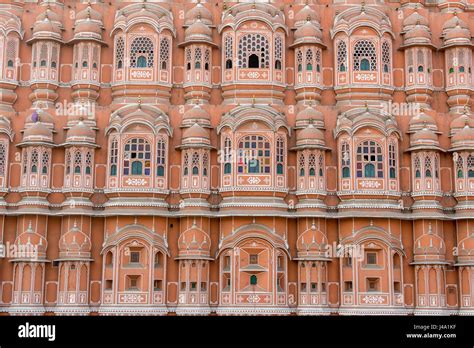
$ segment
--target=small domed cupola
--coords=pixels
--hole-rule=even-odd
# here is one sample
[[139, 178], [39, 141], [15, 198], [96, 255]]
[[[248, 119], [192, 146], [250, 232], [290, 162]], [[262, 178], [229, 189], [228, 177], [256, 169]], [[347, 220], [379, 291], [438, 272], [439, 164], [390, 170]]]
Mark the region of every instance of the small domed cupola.
[[210, 143], [210, 138], [209, 131], [205, 129], [196, 122], [192, 127], [188, 128], [183, 131], [181, 148], [186, 147], [210, 147], [211, 141]]
[[33, 26], [33, 35], [31, 39], [26, 42], [29, 44], [31, 44], [39, 40], [51, 40], [63, 43], [62, 35], [62, 31], [64, 30], [60, 16], [48, 7], [46, 11], [37, 16], [36, 20]]
[[423, 150], [429, 150], [444, 151], [440, 146], [438, 136], [434, 131], [430, 129], [425, 126], [423, 129], [411, 135], [410, 144], [410, 148], [406, 151]]
[[321, 130], [317, 129], [312, 123], [307, 128], [297, 131], [296, 149], [308, 148], [327, 149], [324, 134]]
[[189, 108], [183, 115], [182, 124], [181, 122], [181, 127], [192, 127], [196, 123], [205, 128], [211, 128], [211, 119], [209, 114], [200, 104], [196, 103], [193, 107]]
[[313, 124], [315, 128], [323, 129], [325, 128], [324, 117], [323, 113], [318, 110], [310, 105], [299, 111], [296, 116], [296, 122], [295, 129], [306, 128], [309, 124]]
[[95, 143], [95, 139], [96, 135], [94, 130], [88, 125], [81, 120], [77, 124], [70, 128], [67, 132], [66, 143], [70, 144], [79, 145], [92, 145], [96, 146]]
[[435, 121], [434, 120], [431, 116], [426, 113], [424, 109], [421, 109], [419, 113], [417, 115], [410, 119], [409, 124], [409, 129], [408, 133], [414, 133], [422, 130], [425, 128], [432, 131], [436, 133], [438, 133], [438, 128]]
[[24, 131], [23, 136], [22, 142], [17, 146], [29, 144], [31, 145], [36, 144], [53, 144], [53, 133], [51, 129], [41, 122], [37, 122], [31, 126]]

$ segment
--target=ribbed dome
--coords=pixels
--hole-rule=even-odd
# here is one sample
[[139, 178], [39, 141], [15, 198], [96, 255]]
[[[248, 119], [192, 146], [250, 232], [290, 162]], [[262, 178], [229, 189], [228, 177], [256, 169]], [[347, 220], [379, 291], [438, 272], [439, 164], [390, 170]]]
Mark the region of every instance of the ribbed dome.
[[39, 122], [38, 122], [36, 123], [35, 123], [30, 127], [24, 131], [23, 136], [23, 140], [24, 142], [29, 141], [44, 141], [51, 142], [53, 137], [52, 130], [46, 127], [43, 123]]
[[76, 34], [85, 33], [90, 33], [99, 35], [100, 38], [102, 34], [102, 29], [100, 24], [98, 22], [89, 20], [84, 20], [77, 23], [74, 29], [74, 33]]
[[48, 4], [48, 6], [47, 9], [36, 17], [36, 21], [42, 21], [47, 18], [48, 19], [52, 21], [59, 22], [61, 22], [61, 17], [56, 12], [52, 11]]
[[190, 127], [196, 123], [204, 127], [210, 127], [211, 123], [210, 120], [210, 116], [208, 112], [203, 108], [200, 105], [196, 104], [191, 108], [186, 111], [183, 116], [182, 122], [182, 126], [186, 127]]
[[[134, 12], [130, 14], [124, 13], [127, 19], [127, 21], [130, 21], [136, 18], [141, 19], [139, 18], [147, 17], [151, 19], [153, 21], [159, 21], [159, 18], [152, 8], [148, 9], [146, 3], [142, 3], [142, 5], [141, 9]], [[117, 22], [117, 21], [118, 20], [114, 21]]]
[[67, 137], [66, 141], [69, 142], [95, 142], [95, 134], [94, 130], [93, 130], [81, 120], [75, 125], [69, 129], [67, 133]]
[[415, 132], [421, 130], [425, 128], [432, 131], [437, 131], [438, 129], [436, 123], [432, 117], [422, 111], [417, 115], [409, 120], [409, 131], [411, 132]]
[[193, 126], [184, 130], [182, 138], [182, 145], [201, 144], [209, 145], [210, 143], [210, 137], [209, 132], [197, 123], [196, 122]]
[[205, 24], [199, 19], [198, 19], [191, 25], [185, 30], [185, 41], [205, 41], [212, 42], [212, 31], [209, 26]]
[[76, 21], [90, 19], [98, 21], [102, 21], [102, 15], [97, 11], [90, 6], [89, 6], [84, 9], [78, 12], [76, 16]]
[[465, 126], [452, 137], [452, 142], [453, 146], [458, 146], [464, 144], [466, 145], [469, 144], [474, 146], [474, 128], [466, 124]]
[[461, 28], [468, 29], [468, 27], [466, 23], [455, 14], [455, 15], [444, 23], [443, 28], [443, 33], [444, 33], [448, 30], [454, 28], [459, 25]]
[[320, 146], [325, 147], [325, 140], [324, 133], [320, 130], [315, 127], [311, 124], [308, 127], [297, 132], [297, 136], [296, 145], [300, 147], [303, 146]]
[[429, 27], [429, 23], [428, 19], [427, 19], [421, 15], [416, 11], [405, 18], [402, 25], [405, 30], [405, 28], [407, 29], [411, 26], [419, 25]]
[[296, 116], [296, 127], [305, 127], [309, 125], [310, 123], [314, 124], [315, 127], [320, 128], [324, 128], [324, 115], [318, 110], [311, 106], [307, 106], [307, 107], [298, 112]]
[[50, 33], [53, 36], [61, 36], [61, 27], [59, 23], [51, 20], [47, 17], [42, 20], [35, 23], [33, 27], [33, 36], [40, 34], [46, 33]]
[[302, 23], [306, 21], [318, 21], [318, 17], [316, 11], [312, 9], [309, 5], [305, 5], [301, 10], [297, 12], [294, 19], [295, 19], [295, 25], [297, 26]]
[[427, 128], [423, 128], [423, 129], [415, 133], [411, 136], [410, 145], [413, 146], [427, 145], [428, 146], [439, 146], [438, 138], [437, 134]]
[[203, 22], [208, 25], [212, 24], [212, 14], [203, 4], [199, 3], [198, 4], [188, 11], [186, 12], [185, 17], [185, 25], [189, 25], [197, 19], [199, 19]]
[[414, 42], [423, 43], [431, 43], [431, 34], [426, 27], [419, 25], [417, 25], [414, 27], [406, 33], [404, 39], [404, 43], [407, 44]]
[[294, 35], [295, 41], [295, 43], [306, 42], [320, 42], [322, 37], [322, 35], [321, 31], [315, 24], [310, 21], [306, 21], [305, 23], [296, 30]]
[[447, 30], [446, 35], [444, 39], [446, 44], [448, 40], [455, 40], [459, 41], [463, 39], [468, 40], [470, 44], [471, 36], [471, 34], [469, 30], [469, 29], [461, 27], [458, 22], [458, 25], [455, 27], [451, 29]]
[[474, 127], [474, 119], [465, 114], [462, 115], [456, 118], [451, 122], [450, 127], [452, 129], [460, 129], [465, 128], [463, 127], [467, 125], [470, 127]]

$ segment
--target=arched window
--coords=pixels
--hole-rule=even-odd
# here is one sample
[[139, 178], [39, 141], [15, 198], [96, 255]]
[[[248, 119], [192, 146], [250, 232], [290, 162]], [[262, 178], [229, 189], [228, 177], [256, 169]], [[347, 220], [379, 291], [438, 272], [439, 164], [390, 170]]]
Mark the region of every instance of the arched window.
[[166, 156], [165, 143], [163, 139], [159, 139], [157, 142], [157, 155], [156, 160], [157, 172], [156, 176], [163, 177], [165, 172], [165, 160]]
[[26, 174], [28, 170], [28, 156], [27, 151], [28, 150], [24, 149], [22, 154], [22, 158], [23, 174]]
[[92, 162], [92, 152], [88, 151], [86, 154], [86, 162], [85, 173], [86, 175], [90, 175], [91, 174]]
[[233, 52], [233, 40], [232, 36], [226, 36], [225, 39], [225, 67], [226, 69], [230, 69], [232, 68]]
[[205, 50], [204, 63], [205, 61], [204, 68], [207, 72], [208, 71], [210, 66], [210, 50], [208, 49]]
[[49, 159], [49, 153], [47, 152], [43, 152], [42, 157], [42, 171], [41, 169], [42, 174], [46, 174], [48, 173]]
[[89, 49], [88, 45], [84, 45], [82, 51], [82, 67], [86, 68], [88, 67], [89, 53]]
[[350, 178], [350, 157], [351, 157], [350, 153], [349, 144], [346, 142], [344, 142], [341, 147], [341, 157], [342, 177], [345, 178]]
[[0, 176], [4, 176], [6, 171], [6, 147], [5, 143], [1, 142], [0, 143]]
[[382, 44], [382, 59], [383, 69], [385, 73], [388, 73], [390, 71], [391, 67], [391, 49], [390, 44], [386, 41], [385, 40]]
[[116, 42], [116, 53], [115, 51], [116, 67], [117, 69], [121, 69], [123, 68], [124, 50], [124, 41], [122, 37], [119, 37]]
[[259, 68], [259, 59], [257, 55], [256, 54], [252, 54], [249, 56], [248, 63], [248, 67], [251, 68]]
[[361, 40], [356, 43], [354, 47], [353, 60], [353, 66], [355, 71], [376, 71], [377, 67], [377, 62], [375, 45], [371, 41], [367, 40]]
[[42, 44], [40, 51], [40, 66], [42, 67], [46, 67], [47, 65], [48, 53], [48, 49], [46, 44]]
[[297, 51], [297, 71], [300, 72], [302, 71], [302, 60], [303, 62], [302, 52], [299, 48]]
[[145, 139], [141, 138], [132, 138], [125, 144], [124, 149], [123, 171], [123, 175], [143, 175], [147, 176], [150, 175], [151, 169], [151, 147], [149, 143]]
[[51, 66], [52, 68], [56, 68], [57, 67], [58, 55], [58, 48], [55, 46], [52, 47], [51, 58]]
[[189, 168], [188, 170], [189, 162], [189, 156], [187, 152], [184, 155], [183, 167], [184, 167], [183, 171], [183, 175], [186, 176], [189, 174]]
[[255, 275], [251, 275], [250, 278], [250, 285], [257, 285], [257, 276]]
[[232, 146], [230, 138], [226, 138], [224, 142], [224, 163], [225, 161], [224, 170], [224, 174], [231, 174], [232, 167], [231, 162], [232, 164]]
[[208, 172], [208, 154], [206, 153], [204, 153], [202, 157], [202, 174], [203, 176], [207, 176]]
[[82, 155], [80, 151], [76, 151], [74, 157], [74, 174], [79, 174], [81, 173], [82, 159]]
[[38, 152], [35, 150], [34, 149], [31, 155], [31, 173], [36, 173], [38, 172], [39, 156]]
[[314, 154], [310, 154], [308, 161], [309, 176], [315, 176], [316, 174], [316, 158]]
[[423, 72], [424, 70], [424, 65], [425, 63], [423, 50], [419, 49], [417, 51], [417, 64], [418, 66], [417, 71], [419, 72]]
[[337, 49], [337, 67], [339, 72], [344, 72], [346, 71], [347, 63], [347, 47], [345, 42], [341, 40], [338, 44]]
[[282, 41], [282, 37], [278, 35], [278, 36], [275, 37], [274, 44], [275, 55], [274, 60], [275, 58], [275, 69], [280, 70], [282, 69], [283, 50], [282, 47], [283, 43]]
[[66, 160], [66, 175], [69, 175], [71, 171], [71, 159], [72, 161], [71, 156], [72, 158], [71, 153], [70, 151], [67, 151]]
[[432, 165], [431, 158], [428, 156], [426, 156], [425, 159], [425, 177], [427, 178], [431, 178], [432, 176]]
[[162, 70], [166, 70], [169, 65], [170, 49], [170, 40], [167, 38], [162, 38], [160, 41], [160, 56], [161, 68]]
[[111, 143], [109, 156], [110, 160], [110, 167], [109, 174], [112, 176], [116, 176], [117, 174], [118, 154], [118, 142], [116, 138], [113, 138]]
[[132, 42], [130, 48], [130, 68], [149, 68], [153, 67], [154, 61], [154, 45], [152, 39], [147, 37], [136, 37]]
[[383, 160], [382, 149], [378, 143], [374, 141], [364, 141], [358, 146], [357, 151], [356, 170], [357, 178], [383, 178]]
[[302, 152], [299, 157], [299, 175], [302, 177], [306, 176], [305, 175], [305, 156]]
[[194, 55], [194, 61], [195, 69], [200, 69], [201, 67], [202, 52], [200, 48], [195, 48]]
[[415, 158], [414, 164], [415, 170], [415, 178], [421, 178], [421, 166], [420, 159], [417, 155]]
[[187, 47], [185, 52], [186, 68], [187, 71], [191, 70], [191, 64], [192, 56], [191, 49], [188, 47]]
[[319, 155], [318, 166], [319, 176], [322, 177], [324, 176], [324, 157], [322, 153]]
[[142, 68], [146, 68], [147, 66], [147, 60], [145, 56], [139, 56], [137, 60], [137, 67]]
[[267, 174], [271, 173], [271, 159], [270, 142], [262, 136], [256, 135], [249, 135], [240, 140], [238, 148], [238, 158], [237, 165], [239, 174], [257, 173], [258, 174]]
[[464, 178], [464, 169], [463, 158], [462, 156], [458, 156], [456, 163], [456, 169], [457, 173], [456, 176], [459, 180], [459, 178]]
[[315, 56], [316, 64], [316, 71], [319, 73], [321, 70], [321, 51], [322, 50], [318, 49], [317, 48]]
[[313, 51], [310, 49], [309, 48], [306, 52], [306, 70], [308, 71], [312, 71], [313, 69]]
[[284, 142], [283, 138], [279, 137], [277, 140], [276, 145], [276, 156], [277, 170], [277, 174], [284, 174], [284, 156], [285, 152], [284, 147]]
[[131, 174], [134, 175], [142, 175], [143, 171], [143, 166], [142, 162], [141, 162], [137, 160], [132, 162], [132, 170]]
[[389, 146], [389, 175], [390, 179], [395, 179], [396, 177], [397, 166], [396, 155], [396, 147], [394, 143], [391, 143]]
[[200, 156], [199, 155], [197, 152], [194, 152], [192, 156], [192, 174], [194, 175], [198, 175], [199, 173]]
[[92, 64], [93, 69], [97, 69], [99, 58], [99, 48], [95, 46], [93, 49], [93, 58], [92, 56], [93, 62], [93, 66]]
[[14, 63], [17, 58], [17, 41], [14, 39], [9, 39], [7, 42], [7, 47], [6, 51], [7, 59], [7, 67], [12, 68], [14, 67]]
[[269, 68], [269, 55], [270, 47], [267, 39], [264, 35], [260, 34], [246, 34], [240, 38], [238, 49], [238, 60], [240, 68]]

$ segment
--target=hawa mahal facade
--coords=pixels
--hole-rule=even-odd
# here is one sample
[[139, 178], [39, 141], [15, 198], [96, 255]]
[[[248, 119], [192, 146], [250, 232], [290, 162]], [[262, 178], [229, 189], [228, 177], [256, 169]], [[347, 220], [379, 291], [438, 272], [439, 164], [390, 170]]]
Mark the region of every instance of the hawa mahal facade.
[[[0, 1], [0, 238], [7, 255], [0, 260], [0, 312], [4, 315], [33, 314], [80, 315], [221, 315], [440, 314], [474, 315], [474, 118], [472, 114], [474, 0], [366, 1], [318, 0], [296, 3], [289, 1], [96, 1], [40, 0], [36, 1]], [[359, 249], [361, 258], [339, 257], [334, 250]], [[409, 105], [407, 114], [392, 106]]]

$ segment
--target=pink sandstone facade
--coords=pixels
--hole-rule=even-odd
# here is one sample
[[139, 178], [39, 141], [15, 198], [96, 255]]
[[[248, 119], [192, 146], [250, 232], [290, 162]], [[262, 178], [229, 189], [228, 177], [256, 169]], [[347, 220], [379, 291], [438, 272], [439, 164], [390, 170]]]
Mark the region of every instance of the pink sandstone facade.
[[[268, 1], [71, 1], [67, 0], [1, 1], [0, 6], [0, 238], [7, 255], [0, 260], [0, 312], [4, 315], [34, 314], [79, 315], [209, 315], [225, 315], [474, 314], [474, 121], [471, 96], [474, 89], [472, 44], [474, 0], [365, 1], [338, 0]], [[360, 250], [360, 258], [338, 257], [333, 249], [344, 250]]]

